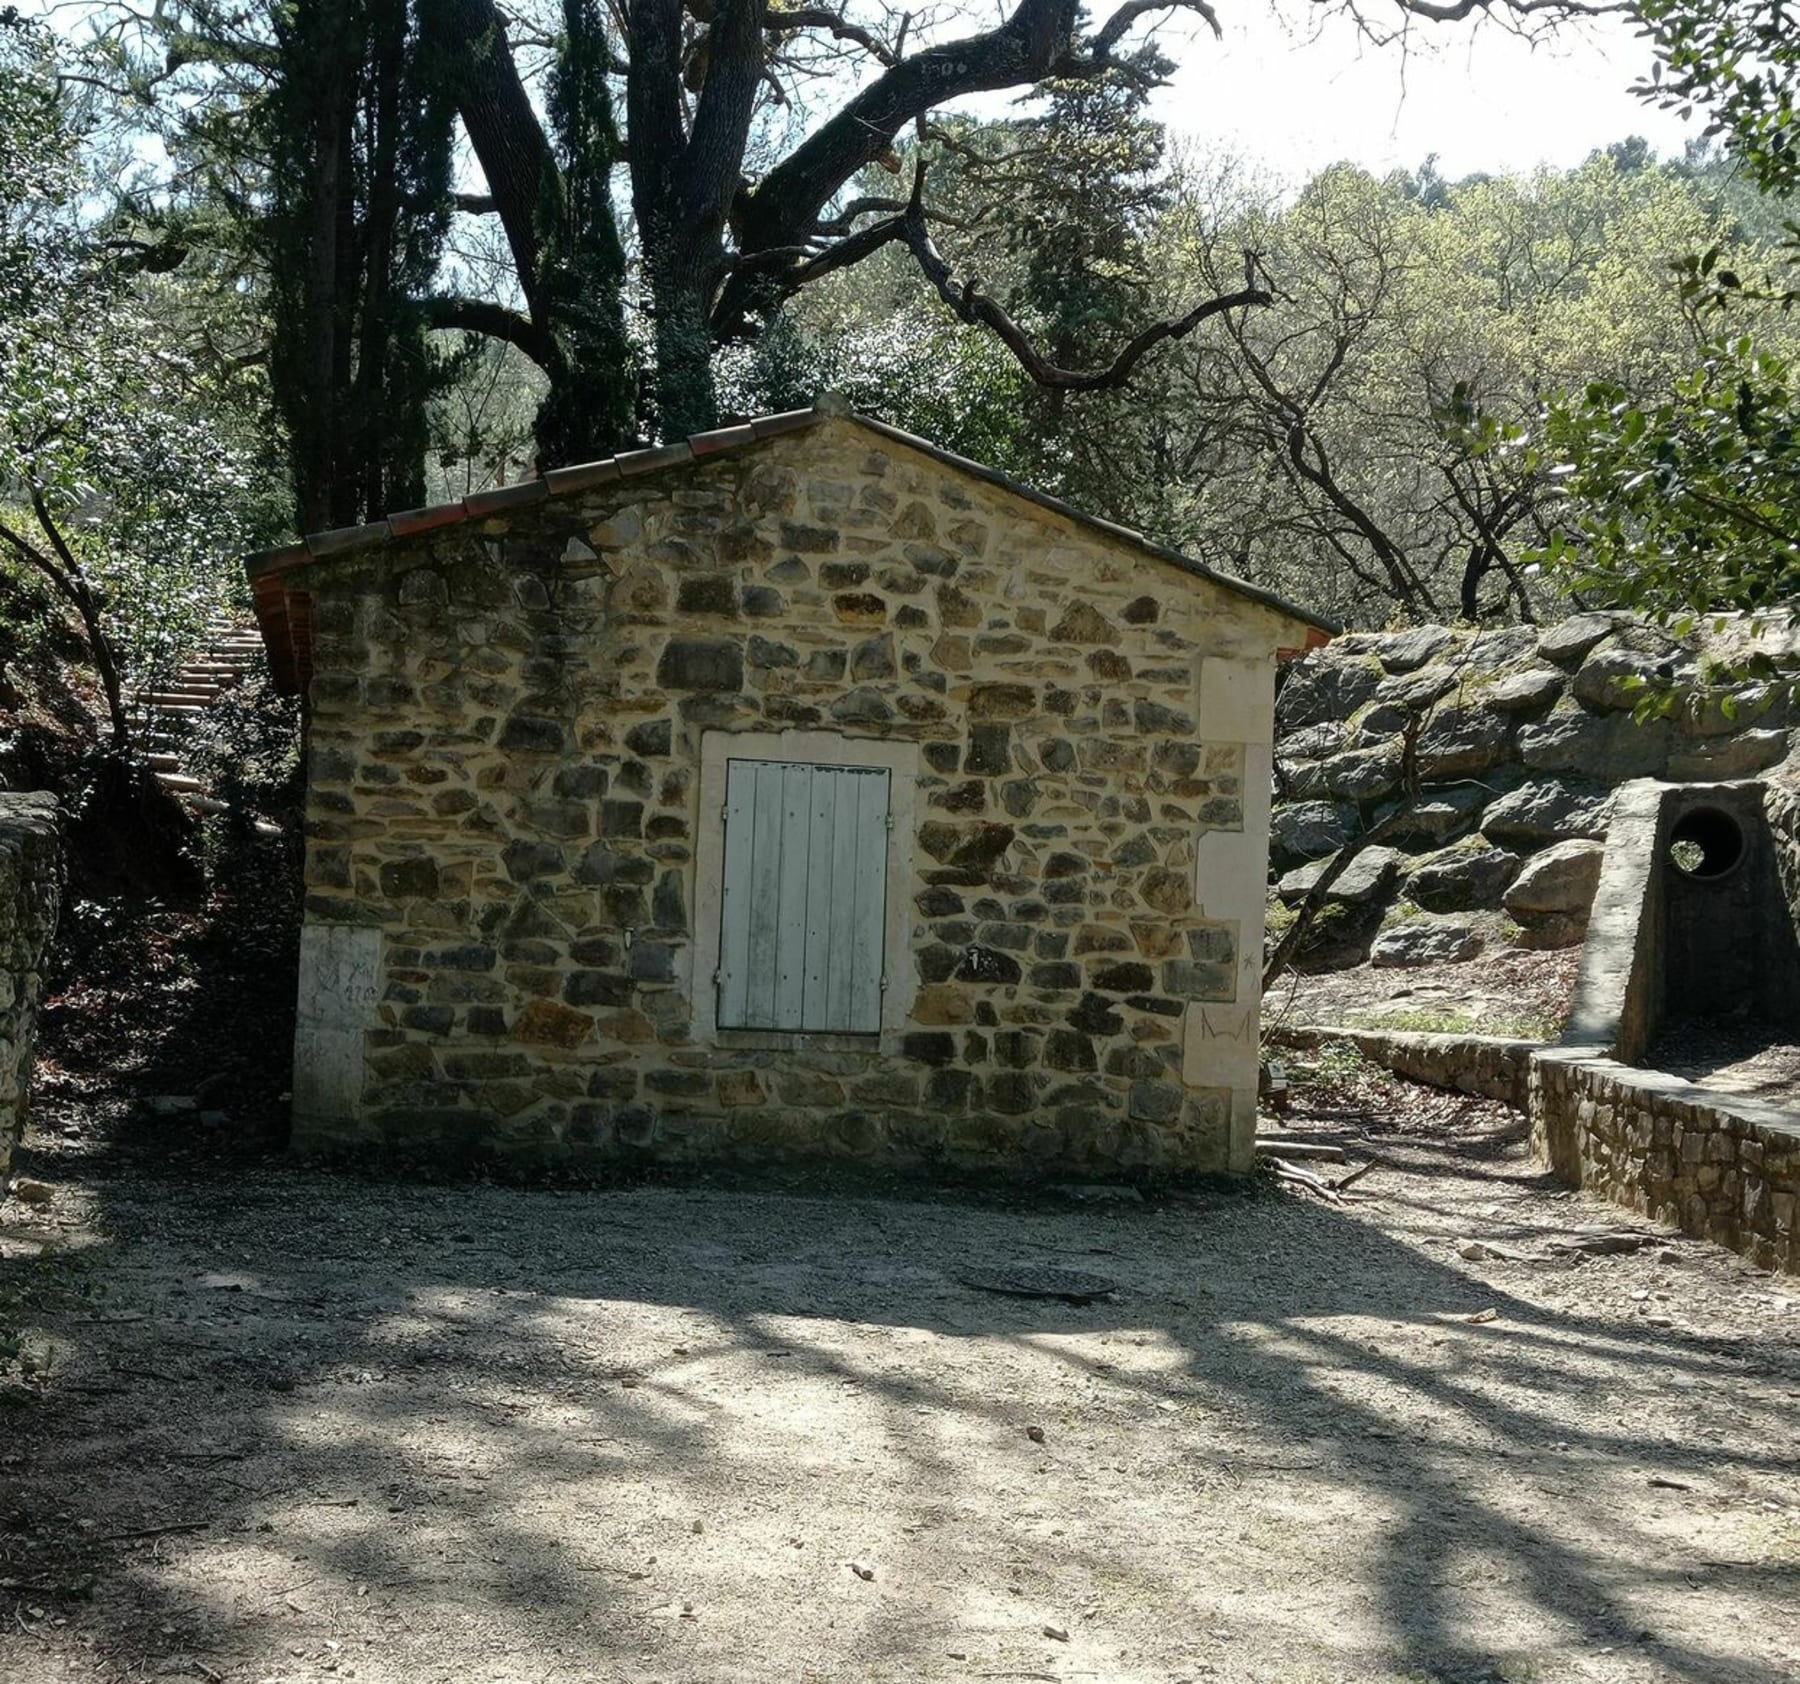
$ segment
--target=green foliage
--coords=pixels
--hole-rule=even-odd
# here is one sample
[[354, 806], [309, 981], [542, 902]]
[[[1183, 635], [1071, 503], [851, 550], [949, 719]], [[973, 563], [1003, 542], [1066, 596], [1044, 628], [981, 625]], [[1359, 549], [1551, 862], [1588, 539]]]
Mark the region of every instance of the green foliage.
[[429, 398], [455, 376], [456, 363], [429, 334], [422, 304], [438, 273], [449, 223], [454, 107], [449, 63], [435, 44], [434, 0], [298, 0], [273, 16], [273, 77], [254, 109], [267, 201], [241, 207], [268, 278], [271, 318], [269, 355], [273, 387], [289, 440], [298, 524], [304, 531], [352, 524], [423, 503]]
[[856, 408], [1002, 471], [1029, 476], [1033, 458], [1024, 432], [1028, 380], [1008, 354], [990, 336], [964, 330], [916, 305], [873, 310], [848, 284], [820, 290], [807, 302], [828, 312], [841, 303], [844, 313], [830, 332], [817, 331], [814, 310], [790, 312], [777, 320], [753, 348], [734, 347], [719, 355], [716, 375], [722, 408], [728, 413], [749, 414], [803, 407], [825, 391], [840, 394]]
[[86, 115], [65, 90], [49, 36], [0, 15], [0, 124], [10, 140], [0, 171], [0, 543], [14, 564], [29, 568], [79, 615], [119, 727], [118, 691], [123, 674], [150, 675], [181, 652], [237, 584], [236, 556], [254, 539], [267, 512], [260, 460], [244, 443], [231, 392], [170, 328], [172, 280], [118, 262], [121, 228], [116, 216], [98, 214], [87, 172]]
[[1800, 594], [1800, 433], [1791, 363], [1742, 336], [1710, 342], [1699, 365], [1675, 381], [1672, 395], [1647, 403], [1615, 383], [1591, 383], [1579, 397], [1553, 406], [1546, 417], [1542, 449], [1561, 466], [1569, 511], [1546, 552], [1578, 588], [1601, 593], [1606, 600], [1664, 616], [1703, 615], [1725, 606], [1761, 612]]
[[1289, 206], [1269, 198], [1233, 204], [1200, 179], [1178, 207], [1170, 259], [1226, 286], [1244, 249], [1254, 249], [1279, 298], [1234, 323], [1234, 356], [1200, 347], [1182, 356], [1192, 371], [1179, 402], [1176, 459], [1191, 466], [1174, 508], [1176, 540], [1229, 558], [1238, 570], [1354, 623], [1381, 624], [1391, 617], [1492, 619], [1554, 610], [1543, 582], [1528, 570], [1556, 494], [1538, 459], [1493, 451], [1489, 435], [1531, 422], [1547, 390], [1601, 378], [1665, 389], [1691, 355], [1692, 321], [1668, 264], [1671, 253], [1719, 231], [1702, 193], [1676, 172], [1599, 156], [1575, 170], [1447, 183], [1431, 168], [1381, 181], [1347, 165], [1320, 173]]
[[597, 0], [563, 0], [564, 28], [550, 82], [548, 105], [561, 171], [543, 183], [539, 284], [549, 335], [548, 392], [536, 424], [540, 458], [550, 464], [586, 461], [609, 454], [633, 437], [635, 358], [626, 333], [623, 310], [625, 259], [610, 200], [611, 173], [620, 153], [608, 79], [616, 70]]
[[238, 687], [208, 711], [190, 735], [184, 749], [184, 764], [237, 814], [264, 814], [284, 810], [298, 795], [301, 760], [300, 706], [295, 698], [277, 696], [266, 677]]
[[1800, 76], [1800, 36], [1783, 0], [1640, 0], [1636, 10], [1658, 55], [1651, 79], [1636, 90], [1662, 106], [1688, 113], [1698, 106], [1708, 112], [1707, 135], [1722, 135], [1764, 191], [1787, 198], [1800, 183], [1800, 151], [1794, 134], [1796, 78]]
[[[1543, 554], [1573, 587], [1678, 623], [1725, 610], [1789, 612], [1800, 591], [1800, 528], [1793, 519], [1800, 466], [1795, 434], [1800, 401], [1793, 379], [1793, 329], [1785, 313], [1800, 294], [1767, 273], [1778, 261], [1793, 262], [1800, 230], [1784, 222], [1784, 252], [1729, 250], [1717, 241], [1693, 240], [1676, 263], [1682, 299], [1703, 318], [1730, 309], [1737, 327], [1703, 339], [1679, 376], [1659, 386], [1637, 379], [1589, 381], [1549, 404], [1534, 445], [1568, 497], [1563, 515]], [[1647, 0], [1639, 11], [1658, 56], [1654, 75], [1638, 92], [1662, 105], [1707, 109], [1707, 136], [1722, 136], [1732, 158], [1772, 202], [1784, 202], [1800, 184], [1800, 156], [1792, 131], [1800, 41], [1780, 4], [1743, 0], [1698, 5], [1692, 0]]]

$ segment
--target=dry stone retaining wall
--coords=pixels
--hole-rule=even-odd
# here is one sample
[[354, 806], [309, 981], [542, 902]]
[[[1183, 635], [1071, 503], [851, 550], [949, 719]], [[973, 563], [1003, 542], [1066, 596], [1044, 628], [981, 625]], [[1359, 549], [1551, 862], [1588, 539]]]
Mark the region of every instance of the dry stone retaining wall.
[[[1621, 614], [1580, 614], [1540, 633], [1529, 626], [1485, 631], [1428, 626], [1400, 633], [1346, 635], [1311, 655], [1286, 676], [1277, 707], [1277, 795], [1271, 845], [1281, 899], [1296, 903], [1309, 885], [1308, 867], [1396, 810], [1402, 773], [1402, 730], [1410, 719], [1423, 719], [1416, 745], [1424, 798], [1383, 851], [1379, 871], [1364, 872], [1333, 893], [1306, 965], [1321, 968], [1470, 956], [1496, 935], [1528, 945], [1568, 946], [1582, 939], [1617, 785], [1643, 776], [1688, 783], [1754, 777], [1788, 757], [1794, 706], [1775, 686], [1749, 685], [1725, 696], [1707, 687], [1695, 652]], [[1682, 699], [1671, 716], [1640, 723], [1632, 716], [1646, 683], [1673, 685]]]
[[1428, 1032], [1303, 1026], [1283, 1029], [1270, 1037], [1276, 1044], [1310, 1051], [1331, 1043], [1351, 1045], [1370, 1061], [1405, 1078], [1429, 1086], [1494, 1099], [1520, 1110], [1525, 1108], [1529, 1057], [1542, 1043], [1503, 1037]]
[[56, 803], [49, 794], [0, 792], [0, 1196], [10, 1182], [14, 1150], [24, 1129], [45, 957], [54, 932], [61, 901], [64, 869]]

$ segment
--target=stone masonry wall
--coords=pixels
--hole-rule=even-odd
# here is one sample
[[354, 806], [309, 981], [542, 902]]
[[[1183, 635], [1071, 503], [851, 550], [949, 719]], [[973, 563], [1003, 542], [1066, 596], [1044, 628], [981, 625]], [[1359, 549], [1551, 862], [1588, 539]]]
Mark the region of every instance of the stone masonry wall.
[[41, 1002], [43, 965], [59, 913], [63, 881], [63, 859], [55, 798], [45, 793], [0, 793], [0, 1197], [10, 1183], [14, 1150], [23, 1133], [31, 1075], [37, 1013]]
[[1700, 1087], [1675, 1077], [1623, 1066], [1583, 1047], [1538, 1051], [1531, 1060], [1530, 1101], [1533, 1149], [1566, 1183], [1591, 1190], [1690, 1234], [1730, 1247], [1762, 1266], [1800, 1273], [1800, 1121], [1792, 1113]]
[[[1273, 650], [1296, 629], [1275, 613], [852, 425], [838, 420], [766, 444], [313, 566], [308, 927], [379, 930], [379, 969], [352, 1038], [360, 1098], [341, 1115], [296, 1116], [300, 1142], [421, 1141], [534, 1155], [822, 1155], [1067, 1171], [1247, 1168], [1253, 1119]], [[855, 1045], [825, 1036], [729, 1046], [695, 1038], [694, 914], [704, 732], [818, 730], [919, 745], [905, 1028]]]
[[1429, 1032], [1298, 1026], [1281, 1029], [1270, 1037], [1276, 1045], [1309, 1052], [1327, 1044], [1350, 1044], [1369, 1061], [1413, 1081], [1433, 1087], [1495, 1099], [1519, 1110], [1526, 1109], [1529, 1059], [1540, 1043], [1516, 1038]]

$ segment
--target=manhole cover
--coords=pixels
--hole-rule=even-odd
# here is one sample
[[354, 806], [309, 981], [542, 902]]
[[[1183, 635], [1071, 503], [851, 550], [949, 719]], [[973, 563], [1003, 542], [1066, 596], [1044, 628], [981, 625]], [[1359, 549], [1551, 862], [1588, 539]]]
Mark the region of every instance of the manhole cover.
[[1115, 1283], [1100, 1276], [1052, 1267], [1027, 1265], [1019, 1267], [965, 1272], [956, 1277], [961, 1283], [982, 1291], [1017, 1297], [1060, 1300], [1083, 1306], [1117, 1291]]

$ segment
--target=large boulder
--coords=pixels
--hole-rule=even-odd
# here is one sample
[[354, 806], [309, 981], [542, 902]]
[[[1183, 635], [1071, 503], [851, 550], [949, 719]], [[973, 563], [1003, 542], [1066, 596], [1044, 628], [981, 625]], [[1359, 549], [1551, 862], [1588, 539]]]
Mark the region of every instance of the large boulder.
[[1301, 728], [1281, 731], [1276, 748], [1277, 757], [1282, 763], [1322, 759], [1340, 753], [1347, 745], [1347, 728], [1343, 722], [1333, 721]]
[[1421, 916], [1407, 919], [1382, 931], [1370, 948], [1369, 963], [1381, 967], [1405, 967], [1466, 960], [1475, 957], [1482, 949], [1483, 941], [1468, 922], [1446, 917]]
[[[1491, 796], [1491, 791], [1478, 783], [1462, 783], [1422, 792], [1421, 799], [1397, 824], [1391, 834], [1399, 838], [1442, 842], [1468, 828]], [[1390, 803], [1376, 810], [1377, 822], [1384, 821], [1397, 811], [1399, 803]]]
[[1479, 705], [1445, 705], [1433, 710], [1419, 734], [1417, 748], [1420, 777], [1428, 781], [1447, 780], [1487, 771], [1506, 758], [1509, 746], [1510, 726], [1504, 716]]
[[1456, 634], [1443, 625], [1425, 625], [1385, 637], [1379, 649], [1379, 660], [1389, 674], [1406, 674], [1417, 670], [1452, 649], [1456, 641]]
[[1790, 739], [1787, 731], [1775, 729], [1752, 729], [1733, 736], [1714, 737], [1673, 751], [1666, 770], [1670, 782], [1722, 781], [1751, 777], [1780, 763], [1790, 752]]
[[1727, 688], [1699, 686], [1682, 700], [1674, 715], [1683, 734], [1703, 738], [1735, 735], [1754, 726], [1774, 726], [1794, 723], [1794, 713], [1786, 685], [1758, 683]]
[[1611, 815], [1611, 795], [1604, 787], [1555, 779], [1544, 779], [1525, 784], [1494, 801], [1482, 816], [1481, 831], [1491, 840], [1503, 843], [1521, 843], [1531, 846], [1572, 837], [1603, 838]]
[[1554, 845], [1528, 860], [1502, 898], [1506, 910], [1523, 923], [1549, 916], [1565, 916], [1586, 920], [1598, 885], [1604, 853], [1603, 844], [1589, 840], [1571, 840]]
[[1502, 676], [1483, 693], [1482, 699], [1491, 708], [1507, 714], [1529, 713], [1548, 707], [1561, 695], [1565, 681], [1563, 675], [1552, 667], [1534, 666]]
[[1691, 688], [1696, 674], [1692, 659], [1680, 647], [1644, 628], [1628, 628], [1598, 645], [1581, 664], [1572, 681], [1571, 690], [1576, 700], [1591, 709], [1603, 712], [1630, 712], [1659, 692], [1672, 688]]
[[1356, 826], [1356, 811], [1344, 804], [1321, 801], [1306, 801], [1280, 808], [1273, 815], [1271, 826], [1271, 846], [1277, 857], [1293, 860], [1317, 859], [1335, 853], [1348, 841]]
[[1471, 638], [1461, 651], [1461, 664], [1467, 672], [1485, 677], [1507, 672], [1533, 656], [1537, 647], [1538, 631], [1530, 626], [1483, 628]]
[[1334, 646], [1310, 656], [1290, 670], [1283, 682], [1277, 702], [1277, 717], [1283, 730], [1322, 725], [1340, 725], [1368, 703], [1382, 677], [1382, 670], [1373, 660], [1353, 658], [1344, 646], [1349, 640], [1340, 638]]
[[1390, 743], [1380, 747], [1350, 751], [1323, 762], [1319, 769], [1326, 792], [1342, 799], [1360, 803], [1378, 799], [1392, 792], [1399, 783], [1403, 755], [1397, 743]]
[[1373, 705], [1358, 722], [1359, 737], [1384, 736], [1398, 733], [1410, 719], [1422, 715], [1457, 685], [1460, 675], [1450, 666], [1434, 666], [1403, 675], [1385, 678], [1375, 687]]
[[1598, 644], [1611, 634], [1628, 617], [1614, 612], [1595, 612], [1574, 615], [1543, 632], [1538, 639], [1538, 653], [1544, 659], [1560, 665], [1571, 666], [1579, 662]]
[[1434, 912], [1451, 912], [1498, 907], [1503, 892], [1519, 871], [1520, 857], [1509, 850], [1487, 846], [1479, 838], [1470, 838], [1467, 842], [1433, 855], [1418, 865], [1405, 883], [1405, 895], [1418, 905]]
[[[1369, 846], [1356, 855], [1326, 893], [1327, 902], [1360, 905], [1373, 901], [1390, 887], [1402, 864], [1402, 857], [1393, 850], [1379, 846]], [[1285, 874], [1277, 885], [1282, 900], [1291, 904], [1304, 900], [1312, 891], [1328, 862], [1318, 861]]]
[[1532, 770], [1569, 773], [1610, 784], [1664, 773], [1672, 744], [1672, 727], [1665, 718], [1638, 722], [1628, 713], [1595, 714], [1566, 698], [1543, 720], [1520, 728], [1519, 756]]

